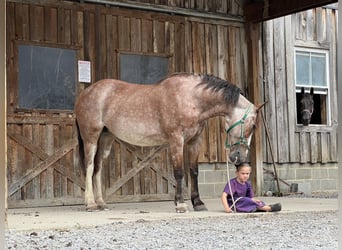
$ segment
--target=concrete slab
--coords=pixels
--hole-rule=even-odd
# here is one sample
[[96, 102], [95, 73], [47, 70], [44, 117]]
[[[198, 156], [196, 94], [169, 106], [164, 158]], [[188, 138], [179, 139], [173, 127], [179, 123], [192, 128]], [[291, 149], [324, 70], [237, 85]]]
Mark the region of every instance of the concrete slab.
[[[43, 230], [50, 229], [65, 230], [75, 228], [91, 227], [119, 221], [158, 220], [163, 220], [189, 218], [196, 218], [224, 216], [239, 216], [245, 214], [230, 214], [224, 213], [220, 198], [215, 199], [203, 199], [209, 211], [201, 212], [196, 212], [192, 210], [191, 201], [186, 201], [190, 209], [189, 213], [177, 214], [172, 201], [156, 202], [124, 203], [109, 204], [110, 210], [97, 212], [86, 212], [84, 206], [70, 206], [48, 207], [13, 209], [9, 209], [8, 214], [8, 225], [7, 230]], [[338, 209], [338, 199], [300, 198], [274, 197], [258, 197], [262, 200], [269, 204], [281, 202], [283, 210], [279, 213], [286, 213], [306, 211], [330, 211]]]

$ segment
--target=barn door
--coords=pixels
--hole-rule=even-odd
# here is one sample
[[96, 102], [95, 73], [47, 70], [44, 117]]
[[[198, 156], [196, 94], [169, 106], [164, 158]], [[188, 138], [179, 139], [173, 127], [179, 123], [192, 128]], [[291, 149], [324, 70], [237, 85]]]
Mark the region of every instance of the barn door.
[[74, 119], [66, 117], [42, 117], [37, 114], [32, 115], [25, 118], [17, 116], [9, 115], [7, 120], [8, 156], [8, 167], [7, 171], [8, 179], [8, 197], [9, 207], [43, 206], [50, 205], [77, 204], [83, 203], [84, 179], [79, 168], [75, 162], [77, 143], [75, 136]]

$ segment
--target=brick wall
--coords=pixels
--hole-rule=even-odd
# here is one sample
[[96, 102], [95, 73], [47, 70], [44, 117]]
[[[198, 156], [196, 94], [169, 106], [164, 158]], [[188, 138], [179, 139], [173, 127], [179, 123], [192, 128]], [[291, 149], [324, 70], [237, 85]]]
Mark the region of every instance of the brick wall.
[[[305, 194], [309, 195], [313, 193], [337, 193], [338, 187], [338, 163], [330, 163], [328, 164], [276, 164], [276, 168], [279, 180], [280, 192], [287, 195], [290, 191], [290, 187], [286, 184], [298, 183], [298, 192], [302, 192]], [[227, 173], [227, 167], [225, 163], [220, 163], [210, 164], [204, 163], [206, 164], [200, 164], [199, 169], [199, 190], [202, 198], [207, 198], [220, 197], [224, 187], [228, 180]], [[265, 172], [264, 175], [264, 183], [263, 192], [266, 193], [268, 191], [277, 192], [277, 184], [272, 175]], [[235, 177], [235, 166], [230, 164], [229, 167], [229, 172], [230, 178]], [[273, 172], [273, 164], [265, 164], [264, 168], [269, 171]]]

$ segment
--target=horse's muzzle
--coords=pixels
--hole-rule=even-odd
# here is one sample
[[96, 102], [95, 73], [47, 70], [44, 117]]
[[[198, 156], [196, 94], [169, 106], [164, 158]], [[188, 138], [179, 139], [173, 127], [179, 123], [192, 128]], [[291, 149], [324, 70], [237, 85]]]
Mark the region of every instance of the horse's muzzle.
[[233, 150], [229, 155], [229, 159], [233, 164], [237, 165], [241, 164], [241, 163], [246, 161], [246, 155], [239, 150]]

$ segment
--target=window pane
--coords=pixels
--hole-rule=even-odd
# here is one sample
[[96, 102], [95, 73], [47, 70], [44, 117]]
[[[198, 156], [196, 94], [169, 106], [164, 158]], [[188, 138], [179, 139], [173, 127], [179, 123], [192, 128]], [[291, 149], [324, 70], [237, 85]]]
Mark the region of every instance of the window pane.
[[296, 84], [299, 85], [310, 85], [310, 54], [305, 52], [297, 52], [296, 55]]
[[164, 78], [165, 78], [168, 72], [168, 58], [166, 57], [146, 55], [128, 54], [120, 53], [120, 79], [129, 82], [133, 83], [146, 84], [151, 84], [155, 83]]
[[311, 59], [312, 73], [312, 85], [315, 86], [326, 86], [326, 64], [325, 54], [317, 53], [312, 53]]
[[37, 109], [48, 109], [73, 110], [76, 91], [76, 51], [69, 49], [55, 48], [35, 46], [25, 45], [19, 45], [18, 50], [19, 63], [18, 86], [18, 103], [20, 108]]

